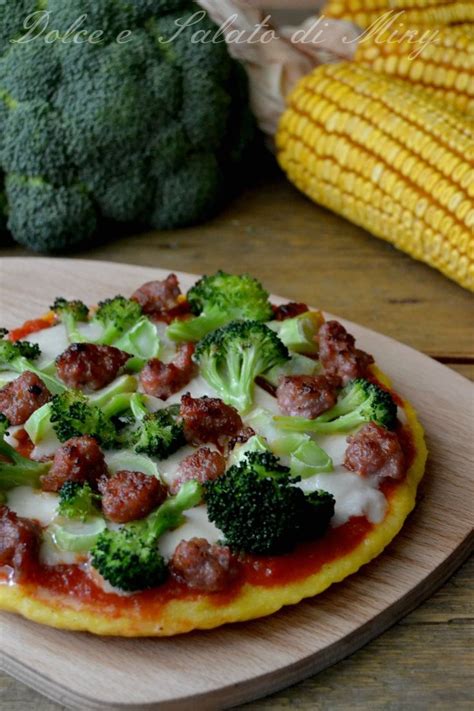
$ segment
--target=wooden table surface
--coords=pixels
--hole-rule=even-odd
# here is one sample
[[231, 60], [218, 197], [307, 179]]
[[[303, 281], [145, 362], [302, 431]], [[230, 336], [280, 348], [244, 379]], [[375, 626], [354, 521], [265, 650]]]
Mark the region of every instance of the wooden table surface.
[[[470, 379], [474, 379], [474, 316], [472, 295], [429, 268], [413, 260], [338, 217], [310, 203], [273, 171], [232, 203], [220, 216], [204, 226], [171, 232], [149, 233], [100, 245], [70, 256], [114, 261], [200, 273], [223, 270], [248, 271], [260, 278], [271, 292], [323, 308], [391, 336], [437, 358]], [[346, 660], [308, 680], [264, 700], [248, 704], [245, 709], [332, 709], [443, 710], [452, 707], [460, 711], [474, 708], [473, 602], [474, 562], [467, 562], [441, 590], [390, 630]], [[0, 711], [58, 711], [62, 708], [0, 672]], [[12, 244], [0, 250], [2, 256], [26, 256], [26, 250]]]

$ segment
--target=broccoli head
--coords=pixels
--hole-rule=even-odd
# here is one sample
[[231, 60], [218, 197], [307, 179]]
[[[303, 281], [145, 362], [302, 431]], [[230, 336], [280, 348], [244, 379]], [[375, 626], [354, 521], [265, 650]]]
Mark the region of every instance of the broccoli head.
[[167, 336], [173, 340], [192, 341], [198, 341], [211, 331], [234, 320], [247, 319], [258, 321], [268, 321], [272, 315], [272, 309], [266, 292], [259, 281], [248, 275], [232, 275], [219, 271], [215, 275], [202, 277], [187, 293], [187, 298], [193, 312], [197, 317], [188, 321], [177, 320], [171, 324], [167, 330]]
[[110, 345], [136, 324], [140, 319], [142, 315], [142, 311], [141, 307], [137, 302], [119, 295], [116, 297], [99, 302], [97, 310], [92, 321], [98, 324], [103, 328], [103, 332], [99, 340], [102, 344]]
[[30, 486], [34, 488], [39, 488], [41, 476], [46, 475], [51, 467], [51, 462], [37, 462], [24, 457], [5, 441], [5, 436], [8, 432], [9, 422], [7, 418], [2, 414], [0, 414], [0, 492], [5, 492], [12, 488], [20, 486]]
[[117, 438], [117, 432], [111, 418], [107, 417], [100, 408], [90, 403], [84, 394], [79, 391], [69, 390], [53, 397], [50, 404], [50, 420], [59, 440], [64, 442], [73, 437], [88, 435], [95, 437], [102, 446], [110, 448], [116, 444]]
[[179, 406], [172, 406], [153, 413], [148, 412], [137, 420], [137, 425], [125, 437], [125, 444], [131, 447], [138, 453], [146, 454], [162, 460], [167, 458], [185, 444], [183, 425], [178, 419], [179, 411]]
[[100, 500], [100, 496], [92, 490], [89, 483], [84, 483], [73, 481], [67, 481], [61, 488], [59, 494], [60, 498], [59, 502], [58, 513], [66, 518], [78, 519], [84, 522], [90, 517], [99, 515], [100, 511], [98, 507]]
[[330, 434], [350, 431], [361, 425], [372, 421], [389, 429], [395, 429], [397, 418], [397, 406], [390, 393], [377, 385], [362, 378], [358, 378], [348, 383], [344, 388], [335, 406], [313, 420], [300, 417], [290, 417], [278, 416], [274, 418], [277, 425], [283, 429], [299, 432], [312, 432], [322, 434]]
[[290, 551], [298, 542], [321, 536], [325, 531], [334, 512], [334, 498], [325, 492], [317, 492], [307, 495], [295, 485], [299, 481], [299, 477], [291, 477], [289, 469], [281, 465], [278, 459], [269, 452], [254, 451], [245, 453], [245, 458], [237, 465], [231, 466], [223, 476], [204, 484], [204, 496], [207, 506], [209, 519], [224, 533], [226, 543], [237, 551], [260, 554], [275, 554]]
[[62, 393], [66, 390], [66, 386], [53, 376], [45, 373], [38, 368], [34, 362], [41, 355], [41, 351], [38, 345], [27, 341], [19, 341], [13, 342], [5, 338], [6, 332], [0, 332], [0, 370], [11, 370], [20, 373], [27, 371], [33, 372], [40, 378], [51, 393], [56, 394]]
[[131, 592], [157, 586], [164, 582], [167, 575], [167, 565], [158, 548], [159, 538], [167, 531], [182, 525], [184, 512], [200, 503], [202, 494], [200, 485], [195, 481], [189, 481], [182, 485], [176, 496], [168, 498], [159, 508], [143, 520], [127, 524], [118, 530], [106, 530], [101, 533], [91, 551], [92, 566], [113, 586], [122, 590]]
[[288, 350], [273, 331], [261, 322], [249, 321], [235, 321], [210, 333], [198, 343], [194, 357], [199, 366], [201, 374], [216, 391], [224, 402], [233, 406], [243, 413], [252, 405], [255, 378], [275, 366], [283, 363], [289, 359]]
[[[10, 0], [0, 3], [0, 172], [5, 174], [9, 230], [18, 242], [37, 251], [63, 251], [89, 242], [98, 226], [113, 222], [161, 228], [169, 228], [196, 223], [213, 214], [239, 181], [256, 138], [255, 123], [249, 108], [247, 82], [242, 69], [230, 56], [225, 43], [192, 42], [195, 31], [214, 32], [217, 28], [205, 13], [193, 18], [199, 7], [191, 0], [40, 0]], [[80, 16], [84, 18], [79, 31], [103, 33], [97, 42], [46, 42], [46, 32], [66, 33]], [[25, 17], [36, 11], [37, 36], [29, 41], [11, 43], [26, 33]]]

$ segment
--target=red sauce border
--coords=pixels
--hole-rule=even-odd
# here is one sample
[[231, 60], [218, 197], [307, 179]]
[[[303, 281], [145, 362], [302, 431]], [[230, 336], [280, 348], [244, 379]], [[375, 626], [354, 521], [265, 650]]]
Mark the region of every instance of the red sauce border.
[[[244, 583], [270, 588], [298, 581], [318, 572], [324, 565], [348, 554], [358, 546], [374, 527], [365, 517], [352, 517], [348, 522], [327, 532], [322, 539], [301, 544], [291, 553], [279, 556], [241, 556], [241, 575], [227, 591], [208, 596], [216, 606], [225, 605], [237, 596]], [[99, 608], [109, 616], [116, 617], [127, 611], [139, 613], [141, 617], [155, 617], [162, 606], [175, 599], [190, 600], [200, 598], [199, 594], [171, 578], [158, 588], [126, 596], [105, 592], [82, 565], [69, 565], [42, 566], [37, 565], [26, 580], [22, 581], [59, 596], [71, 596], [90, 607]], [[9, 339], [16, 340], [54, 325], [54, 315], [28, 321], [20, 328], [10, 331]], [[406, 472], [414, 461], [416, 449], [410, 430], [399, 422], [397, 431], [406, 459]], [[403, 480], [386, 480], [381, 483], [380, 489], [389, 502]], [[27, 456], [31, 450], [27, 435], [23, 437], [20, 430], [18, 439], [20, 443], [19, 450]], [[391, 392], [398, 405], [403, 404], [400, 397], [372, 376], [372, 380]]]

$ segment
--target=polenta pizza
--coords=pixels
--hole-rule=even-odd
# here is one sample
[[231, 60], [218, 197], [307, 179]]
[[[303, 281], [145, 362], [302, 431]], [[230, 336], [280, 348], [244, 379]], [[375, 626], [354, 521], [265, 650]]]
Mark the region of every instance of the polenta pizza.
[[131, 296], [115, 296], [90, 307], [78, 299], [57, 298], [48, 314], [0, 336], [0, 607], [41, 623], [66, 629], [121, 636], [166, 636], [260, 617], [323, 591], [378, 555], [397, 534], [413, 506], [426, 459], [423, 431], [410, 404], [392, 389], [388, 379], [342, 324], [298, 302], [275, 306], [260, 283], [251, 277], [219, 273], [199, 279], [187, 293], [182, 295], [176, 275], [140, 286]]

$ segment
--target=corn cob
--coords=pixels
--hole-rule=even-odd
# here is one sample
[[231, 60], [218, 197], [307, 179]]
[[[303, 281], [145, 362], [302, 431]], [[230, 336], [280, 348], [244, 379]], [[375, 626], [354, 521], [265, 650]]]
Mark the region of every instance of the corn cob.
[[361, 27], [366, 28], [373, 24], [380, 16], [390, 11], [403, 11], [403, 22], [407, 25], [419, 24], [424, 25], [447, 25], [474, 22], [474, 3], [470, 0], [350, 0], [329, 0], [322, 12], [328, 17], [349, 19]]
[[302, 80], [290, 96], [288, 108], [283, 115], [276, 138], [279, 162], [292, 182], [312, 199], [391, 243], [415, 258], [426, 262], [468, 289], [474, 290], [474, 168], [474, 135], [471, 123], [455, 111], [445, 110], [420, 92], [408, 90], [408, 86], [351, 62], [320, 66]]
[[[463, 113], [474, 114], [474, 37], [454, 27], [448, 27], [437, 30], [436, 43], [431, 42], [422, 47], [407, 38], [402, 41], [390, 41], [390, 31], [377, 35], [362, 38], [357, 48], [355, 56], [356, 61], [378, 72], [404, 79], [423, 89], [435, 97], [450, 104]], [[415, 38], [419, 41], [423, 35], [423, 30], [419, 30]]]

